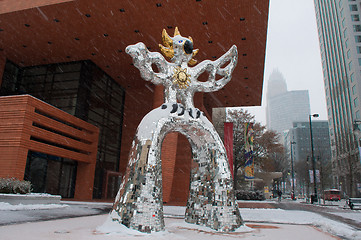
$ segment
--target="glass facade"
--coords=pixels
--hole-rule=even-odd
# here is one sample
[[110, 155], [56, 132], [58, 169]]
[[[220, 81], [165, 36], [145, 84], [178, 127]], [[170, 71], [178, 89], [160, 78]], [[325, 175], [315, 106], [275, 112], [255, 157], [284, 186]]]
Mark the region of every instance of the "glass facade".
[[30, 181], [32, 185], [33, 192], [42, 193], [47, 193], [51, 194], [60, 195], [64, 198], [73, 198], [74, 196], [76, 176], [77, 162], [69, 159], [59, 157], [41, 153], [29, 151], [28, 156], [24, 179]]
[[360, 181], [360, 172], [358, 169], [360, 164], [358, 152], [358, 147], [353, 130], [353, 121], [357, 118], [360, 107], [358, 95], [361, 94], [359, 85], [361, 77], [360, 72], [361, 68], [360, 61], [361, 56], [359, 52], [361, 41], [359, 20], [361, 0], [350, 1], [346, 0], [330, 1], [314, 0], [315, 6], [319, 37], [321, 54], [323, 61], [323, 70], [326, 95], [328, 96], [327, 103], [331, 145], [332, 161], [334, 180], [334, 187], [341, 188], [348, 195], [355, 195], [357, 191], [355, 185]]
[[[104, 189], [104, 177], [107, 171], [119, 171], [119, 165], [124, 102], [125, 92], [122, 87], [111, 78], [93, 63], [90, 61], [72, 62], [21, 68], [8, 61], [6, 64], [0, 94], [5, 95], [29, 94], [81, 119], [86, 121], [100, 128], [97, 161], [94, 186], [94, 198], [102, 198]], [[27, 177], [31, 178], [32, 174], [32, 162], [39, 162], [40, 157], [33, 157], [29, 152]], [[49, 159], [49, 156], [42, 159], [45, 173], [45, 166], [50, 169], [54, 161]], [[40, 191], [44, 190], [49, 191], [45, 186], [39, 186]], [[116, 189], [119, 187], [108, 186], [108, 189]], [[116, 180], [109, 183], [117, 184]], [[69, 161], [67, 160], [61, 160], [60, 162]], [[112, 197], [116, 193], [111, 193]], [[61, 185], [66, 184], [63, 181]], [[68, 194], [65, 196], [73, 196]]]
[[[293, 126], [290, 130], [288, 134], [287, 144], [291, 141], [295, 141], [296, 143], [294, 147], [294, 161], [306, 161], [311, 155], [311, 150], [310, 127], [308, 120], [307, 122], [293, 122]], [[322, 157], [326, 162], [330, 162], [331, 158], [330, 143], [330, 138], [328, 122], [327, 121], [313, 120], [312, 123], [313, 138], [314, 146], [314, 153], [316, 157]]]

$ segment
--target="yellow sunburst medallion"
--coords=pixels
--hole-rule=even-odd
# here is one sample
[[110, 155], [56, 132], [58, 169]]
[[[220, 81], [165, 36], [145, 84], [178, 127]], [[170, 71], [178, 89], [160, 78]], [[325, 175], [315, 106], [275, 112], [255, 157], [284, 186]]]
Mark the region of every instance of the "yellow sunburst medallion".
[[174, 78], [173, 84], [178, 84], [179, 88], [180, 88], [184, 89], [188, 87], [190, 82], [191, 82], [190, 77], [189, 79], [190, 75], [188, 74], [187, 73], [187, 69], [182, 69], [182, 68], [178, 66], [178, 67], [174, 69], [173, 79]]

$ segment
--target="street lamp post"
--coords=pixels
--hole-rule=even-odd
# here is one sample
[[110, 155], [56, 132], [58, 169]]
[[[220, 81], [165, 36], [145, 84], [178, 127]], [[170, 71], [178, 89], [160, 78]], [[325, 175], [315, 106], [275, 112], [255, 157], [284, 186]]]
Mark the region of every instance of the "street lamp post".
[[312, 122], [311, 117], [315, 117], [315, 118], [319, 117], [319, 114], [312, 114], [314, 115], [309, 115], [310, 134], [311, 142], [311, 149], [312, 167], [313, 172], [314, 190], [314, 198], [313, 200], [311, 196], [311, 200], [312, 204], [315, 200], [316, 202], [318, 201], [317, 192], [317, 183], [315, 165], [316, 165], [314, 155], [313, 137], [312, 130]]
[[357, 145], [359, 148], [360, 144], [360, 140], [359, 142], [360, 138], [361, 132], [359, 128], [359, 125], [361, 125], [361, 121], [359, 120], [354, 120], [353, 129], [354, 134], [357, 140]]
[[293, 154], [292, 147], [293, 149], [293, 144], [296, 144], [296, 142], [292, 141], [290, 142], [291, 154], [291, 159], [292, 175], [292, 190], [293, 194], [292, 196], [292, 200], [295, 200], [295, 189], [294, 185], [295, 187], [294, 180], [294, 169]]
[[[361, 133], [359, 126], [361, 123], [361, 121], [359, 120], [354, 120], [353, 128], [353, 132], [356, 139], [359, 155], [357, 159], [359, 159], [359, 157], [361, 162], [361, 157], [360, 158], [361, 151], [360, 147], [361, 141], [360, 143], [361, 137], [360, 139]], [[354, 194], [354, 191], [351, 186], [351, 196], [355, 195]], [[355, 175], [351, 173], [352, 169], [350, 169], [350, 176], [354, 176]], [[351, 179], [351, 184], [353, 180], [354, 179]], [[352, 161], [352, 159], [349, 160]], [[353, 187], [353, 184], [352, 185]]]

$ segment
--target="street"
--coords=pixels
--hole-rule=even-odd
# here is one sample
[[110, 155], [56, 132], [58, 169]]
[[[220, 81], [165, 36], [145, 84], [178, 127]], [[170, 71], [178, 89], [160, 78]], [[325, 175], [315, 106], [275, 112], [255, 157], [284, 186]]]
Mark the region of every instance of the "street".
[[[347, 205], [345, 208], [345, 201], [343, 200], [339, 202], [326, 202], [327, 205], [321, 205], [305, 204], [290, 200], [285, 200], [279, 203], [275, 203], [275, 207], [286, 210], [296, 210], [307, 211], [319, 214], [330, 219], [337, 221], [342, 222], [355, 228], [361, 231], [361, 210], [351, 210]], [[359, 219], [357, 222], [354, 218]], [[350, 218], [345, 217], [349, 216]]]

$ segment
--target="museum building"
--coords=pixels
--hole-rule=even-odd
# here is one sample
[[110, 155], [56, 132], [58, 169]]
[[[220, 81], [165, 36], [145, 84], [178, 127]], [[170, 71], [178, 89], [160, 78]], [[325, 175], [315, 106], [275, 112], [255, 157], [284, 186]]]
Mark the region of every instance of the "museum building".
[[[129, 152], [136, 129], [141, 120], [149, 111], [163, 103], [163, 87], [154, 85], [142, 79], [138, 70], [133, 65], [131, 57], [124, 52], [128, 45], [143, 41], [150, 51], [159, 51], [162, 29], [166, 30], [172, 36], [177, 26], [183, 36], [191, 36], [199, 52], [195, 59], [199, 62], [207, 59], [216, 60], [234, 44], [238, 47], [238, 63], [231, 80], [221, 91], [210, 93], [195, 93], [195, 105], [211, 119], [212, 107], [257, 106], [261, 105], [269, 4], [269, 0], [219, 1], [192, 0], [186, 1], [145, 1], [47, 0], [19, 1], [1, 0], [0, 8], [0, 177], [12, 177], [32, 181], [33, 192], [44, 192], [78, 200], [114, 198], [127, 165]], [[168, 203], [185, 204], [187, 197], [192, 160], [190, 146], [187, 139], [179, 133], [169, 133], [162, 144], [163, 201]], [[206, 80], [208, 76], [201, 76], [201, 80]]]

